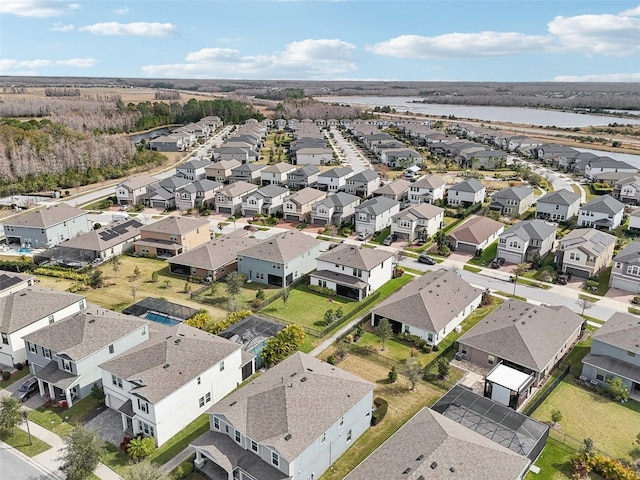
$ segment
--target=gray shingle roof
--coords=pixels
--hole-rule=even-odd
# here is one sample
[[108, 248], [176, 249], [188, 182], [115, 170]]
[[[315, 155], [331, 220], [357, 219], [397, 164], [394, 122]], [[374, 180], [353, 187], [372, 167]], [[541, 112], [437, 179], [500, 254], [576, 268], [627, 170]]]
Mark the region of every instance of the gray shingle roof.
[[640, 242], [634, 241], [628, 245], [617, 255], [613, 259], [614, 261], [622, 263], [629, 263], [640, 264]]
[[24, 214], [4, 222], [7, 225], [26, 227], [47, 228], [83, 215], [86, 216], [87, 212], [76, 208], [64, 203], [59, 203], [28, 213]]
[[120, 244], [136, 237], [140, 235], [139, 229], [144, 225], [136, 219], [132, 219], [110, 224], [96, 230], [92, 230], [84, 234], [69, 239], [59, 244], [59, 247], [73, 248], [83, 250], [89, 250], [99, 252]]
[[624, 204], [609, 195], [603, 195], [605, 196], [600, 196], [593, 199], [581, 207], [579, 211], [591, 211], [600, 213], [604, 213], [614, 215], [624, 210]]
[[179, 216], [168, 216], [160, 220], [151, 224], [140, 227], [140, 231], [143, 232], [164, 233], [182, 235], [193, 231], [199, 228], [206, 228], [208, 231], [209, 225], [207, 219], [198, 219]]
[[449, 191], [456, 191], [469, 192], [474, 193], [479, 192], [486, 187], [479, 181], [474, 178], [470, 178], [451, 187], [450, 186]]
[[529, 195], [533, 195], [534, 191], [532, 188], [526, 187], [508, 187], [510, 188], [503, 189], [494, 193], [493, 198], [522, 200], [529, 196]]
[[32, 275], [15, 273], [11, 272], [0, 272], [0, 294], [4, 291], [10, 289], [15, 286], [23, 283], [29, 280], [33, 283], [35, 277]]
[[393, 208], [401, 204], [396, 200], [385, 197], [375, 197], [361, 203], [361, 204], [356, 207], [356, 212], [365, 212], [370, 214], [376, 216]]
[[421, 203], [416, 205], [412, 205], [400, 211], [392, 216], [392, 218], [399, 218], [408, 217], [413, 220], [422, 219], [430, 220], [436, 217], [440, 214], [444, 212], [444, 209], [428, 203]]
[[541, 372], [570, 338], [573, 333], [581, 327], [584, 319], [564, 306], [547, 307], [532, 305], [510, 298], [459, 339], [460, 343], [531, 369], [537, 372]]
[[414, 182], [412, 186], [415, 187], [434, 189], [444, 186], [446, 183], [443, 178], [437, 175], [426, 175]]
[[135, 190], [140, 188], [146, 186], [156, 183], [159, 181], [157, 178], [151, 176], [145, 175], [138, 175], [131, 178], [119, 184], [118, 186], [126, 187], [132, 190]]
[[276, 197], [289, 192], [289, 189], [275, 184], [272, 184], [258, 189], [257, 193], [262, 196], [266, 198], [271, 198]]
[[290, 357], [213, 406], [208, 413], [223, 416], [233, 425], [247, 436], [261, 443], [272, 446], [287, 459], [292, 460], [305, 450], [352, 408], [374, 390], [374, 385], [354, 375], [301, 352], [297, 352]]
[[319, 200], [327, 196], [326, 192], [321, 191], [310, 187], [306, 187], [294, 193], [285, 199], [285, 202], [289, 200], [300, 205], [302, 205]]
[[408, 191], [408, 190], [411, 185], [411, 181], [399, 178], [379, 188], [374, 191], [374, 195], [391, 195], [396, 196]]
[[285, 173], [290, 171], [295, 170], [295, 166], [291, 164], [283, 162], [281, 162], [268, 166], [261, 171], [268, 173]]
[[560, 248], [563, 249], [577, 247], [583, 250], [587, 253], [593, 256], [598, 256], [609, 247], [614, 244], [616, 240], [616, 236], [592, 228], [574, 229], [559, 241]]
[[247, 236], [243, 230], [239, 230], [235, 232], [216, 238], [205, 244], [175, 256], [167, 260], [170, 264], [189, 266], [211, 271], [214, 271], [236, 261], [238, 252], [263, 241], [253, 237]]
[[471, 480], [514, 480], [519, 479], [529, 464], [529, 459], [512, 451], [474, 431], [439, 413], [425, 407], [421, 410], [345, 477], [345, 480], [403, 480], [427, 479], [440, 480], [450, 479]]
[[353, 245], [342, 244], [337, 247], [322, 254], [318, 259], [324, 261], [353, 268], [365, 270], [369, 271], [381, 263], [392, 257], [393, 253], [385, 250], [360, 247]]
[[635, 167], [623, 161], [616, 160], [610, 157], [603, 156], [605, 157], [598, 157], [597, 159], [589, 161], [589, 165], [593, 168], [607, 168], [630, 169], [635, 169]]
[[636, 316], [626, 313], [616, 312], [594, 333], [592, 338], [599, 341], [640, 355], [640, 319]]
[[482, 295], [482, 290], [472, 287], [452, 271], [439, 270], [430, 272], [409, 282], [403, 288], [386, 299], [379, 305], [372, 310], [373, 314], [416, 327], [431, 332], [439, 332], [452, 320], [463, 311], [476, 299]]
[[321, 171], [316, 166], [310, 165], [306, 165], [296, 169], [293, 173], [293, 175], [297, 176], [301, 176], [305, 178], [311, 175], [319, 173]]
[[315, 204], [314, 203], [314, 208], [318, 205], [324, 204], [329, 207], [336, 206], [343, 206], [350, 205], [356, 202], [360, 202], [360, 198], [354, 195], [344, 192], [340, 191], [335, 193], [328, 196], [323, 200]]
[[525, 240], [530, 239], [543, 240], [556, 233], [556, 227], [541, 220], [526, 220], [518, 223], [501, 234], [500, 237], [505, 237], [513, 235], [511, 234], [516, 234]]
[[368, 182], [380, 178], [377, 172], [371, 169], [366, 169], [359, 172], [350, 177], [349, 180], [351, 181]]
[[286, 232], [276, 234], [257, 244], [241, 251], [237, 254], [244, 256], [266, 261], [285, 264], [305, 253], [322, 243], [313, 237], [296, 230], [291, 230]]
[[230, 160], [220, 160], [214, 163], [210, 163], [212, 164], [205, 168], [207, 168], [207, 170], [212, 169], [231, 169], [240, 165], [241, 163], [240, 161], [233, 159]]
[[567, 206], [573, 205], [575, 202], [580, 200], [580, 195], [576, 194], [575, 192], [564, 189], [561, 189], [547, 194], [537, 200], [537, 203], [557, 204]]
[[319, 177], [329, 177], [339, 178], [344, 177], [351, 174], [354, 170], [349, 167], [335, 167], [331, 169], [324, 172], [319, 175]]
[[254, 184], [242, 181], [231, 183], [225, 186], [217, 192], [220, 194], [233, 198], [244, 195], [248, 193], [258, 189], [258, 186]]
[[253, 172], [260, 171], [266, 168], [266, 165], [262, 164], [249, 163], [245, 163], [233, 168], [232, 169], [232, 174], [235, 174], [237, 172]]
[[7, 333], [13, 333], [39, 320], [46, 318], [50, 315], [81, 301], [84, 297], [80, 295], [33, 286], [16, 292], [6, 297], [0, 298], [0, 331]]

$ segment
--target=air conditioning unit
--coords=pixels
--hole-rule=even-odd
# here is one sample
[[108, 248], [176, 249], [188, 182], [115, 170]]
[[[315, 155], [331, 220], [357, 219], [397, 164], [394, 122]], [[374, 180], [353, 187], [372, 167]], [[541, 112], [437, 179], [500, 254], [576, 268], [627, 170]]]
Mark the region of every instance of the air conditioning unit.
[[459, 325], [455, 327], [454, 330], [456, 333], [460, 333], [462, 329], [463, 328]]

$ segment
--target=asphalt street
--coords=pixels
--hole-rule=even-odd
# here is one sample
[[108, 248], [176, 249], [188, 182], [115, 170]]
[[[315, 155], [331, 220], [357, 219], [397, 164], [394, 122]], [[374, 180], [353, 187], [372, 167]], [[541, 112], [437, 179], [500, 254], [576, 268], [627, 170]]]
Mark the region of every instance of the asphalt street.
[[14, 449], [3, 443], [0, 443], [0, 478], [3, 480], [51, 480], [56, 478], [35, 467], [33, 464], [27, 461]]

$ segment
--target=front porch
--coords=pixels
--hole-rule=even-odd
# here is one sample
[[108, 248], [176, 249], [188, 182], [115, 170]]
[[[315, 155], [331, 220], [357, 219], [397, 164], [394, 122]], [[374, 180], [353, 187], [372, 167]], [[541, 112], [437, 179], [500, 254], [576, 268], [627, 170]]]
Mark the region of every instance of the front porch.
[[44, 368], [34, 374], [38, 381], [40, 395], [46, 398], [53, 403], [58, 403], [60, 406], [70, 408], [73, 406], [73, 401], [79, 397], [79, 388], [76, 384], [80, 377], [59, 369], [58, 363], [54, 361], [50, 361]]

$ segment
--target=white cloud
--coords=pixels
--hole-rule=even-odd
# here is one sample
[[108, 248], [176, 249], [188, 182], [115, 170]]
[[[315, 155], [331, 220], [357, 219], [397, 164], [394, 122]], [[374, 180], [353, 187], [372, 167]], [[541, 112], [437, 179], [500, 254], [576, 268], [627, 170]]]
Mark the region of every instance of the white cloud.
[[79, 5], [62, 0], [2, 0], [0, 3], [0, 13], [5, 14], [10, 14], [27, 17], [51, 17], [64, 15], [79, 8]]
[[565, 82], [640, 82], [640, 73], [613, 73], [611, 74], [597, 74], [576, 76], [572, 75], [568, 75], [558, 76], [554, 78], [554, 81]]
[[64, 24], [61, 22], [56, 22], [50, 30], [51, 31], [63, 32], [67, 32], [71, 31], [75, 28], [73, 24]]
[[640, 5], [632, 9], [626, 10], [620, 13], [620, 15], [625, 16], [640, 16]]
[[143, 72], [150, 76], [172, 77], [183, 76], [202, 78], [265, 78], [312, 79], [335, 79], [356, 68], [351, 55], [356, 46], [338, 39], [308, 39], [288, 44], [284, 51], [261, 55], [243, 55], [239, 50], [224, 48], [206, 48], [186, 54], [185, 63], [158, 65], [147, 65], [142, 68]]
[[111, 22], [106, 22], [83, 26], [78, 30], [98, 35], [117, 36], [144, 36], [155, 37], [166, 36], [177, 33], [177, 29], [175, 25], [170, 23], [144, 22], [125, 23]]
[[118, 15], [124, 15], [128, 13], [129, 12], [129, 8], [125, 6], [123, 7], [115, 10], [112, 12]]
[[72, 59], [54, 60], [37, 59], [31, 60], [23, 60], [19, 61], [14, 59], [4, 59], [0, 60], [0, 74], [5, 74], [28, 71], [33, 73], [37, 69], [57, 67], [89, 68], [97, 64], [99, 60], [92, 58], [70, 58]]

